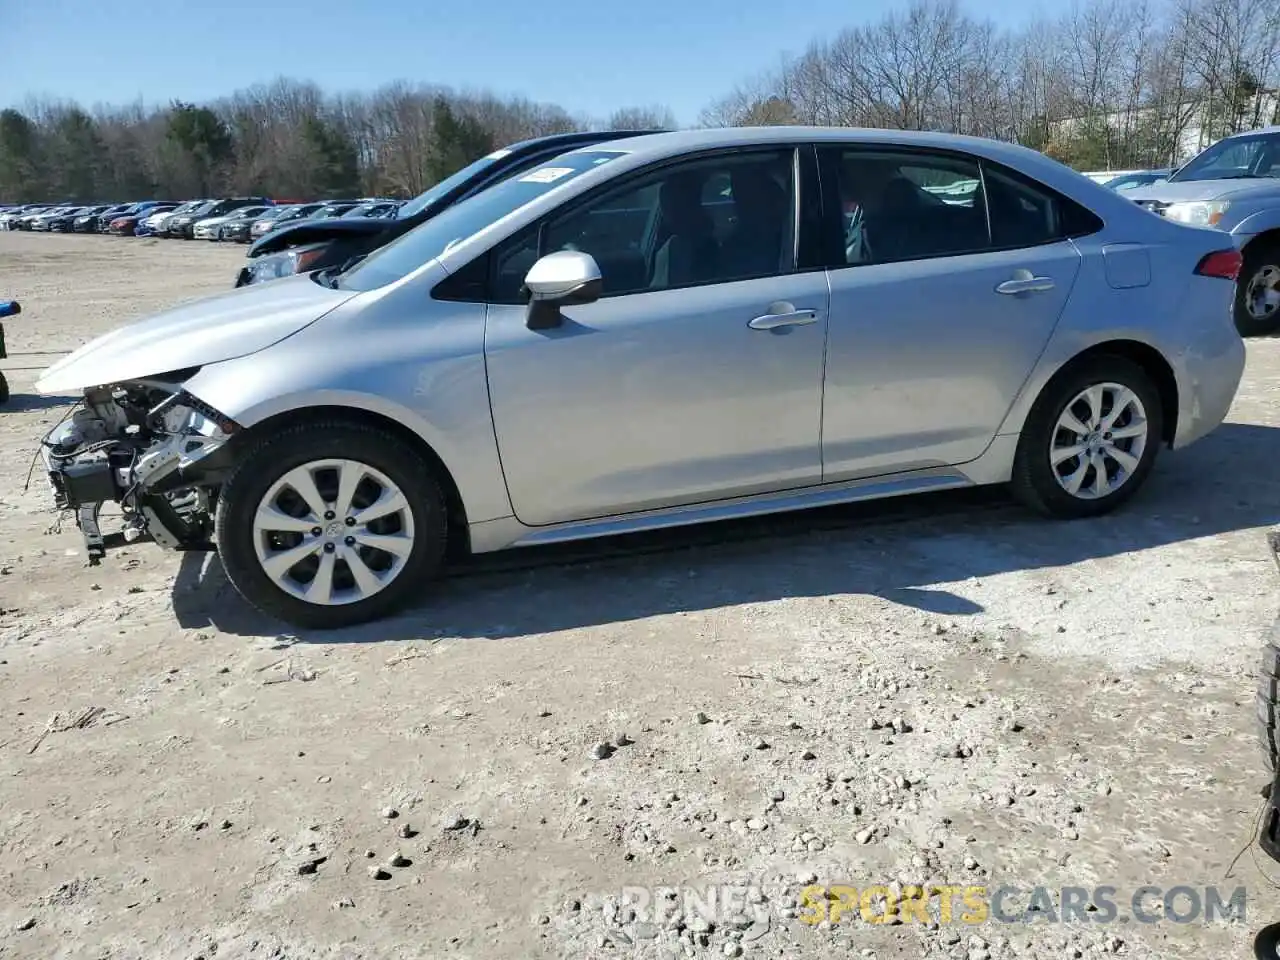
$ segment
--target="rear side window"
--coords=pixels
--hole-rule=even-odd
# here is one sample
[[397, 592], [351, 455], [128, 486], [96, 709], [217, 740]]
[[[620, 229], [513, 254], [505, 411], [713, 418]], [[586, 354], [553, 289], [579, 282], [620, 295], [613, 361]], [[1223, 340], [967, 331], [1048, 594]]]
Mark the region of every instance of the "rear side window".
[[858, 148], [842, 150], [833, 158], [844, 232], [843, 262], [850, 265], [882, 263], [981, 252], [990, 247], [980, 167], [975, 159], [941, 154], [922, 154], [892, 149]]
[[1096, 232], [1104, 225], [1098, 217], [1071, 200], [1004, 167], [968, 155], [858, 146], [826, 148], [823, 157], [823, 177], [834, 182], [841, 219], [839, 248], [832, 253], [836, 262], [851, 265], [896, 262], [1030, 247]]

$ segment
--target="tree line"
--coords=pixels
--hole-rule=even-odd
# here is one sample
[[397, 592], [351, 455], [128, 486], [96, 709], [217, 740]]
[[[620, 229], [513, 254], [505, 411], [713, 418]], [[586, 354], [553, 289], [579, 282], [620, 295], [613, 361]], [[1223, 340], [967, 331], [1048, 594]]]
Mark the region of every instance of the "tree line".
[[[1280, 121], [1280, 4], [1273, 0], [1086, 0], [1066, 12], [1011, 31], [965, 12], [957, 0], [913, 0], [909, 7], [815, 40], [801, 53], [781, 55], [776, 69], [747, 79], [705, 109], [698, 122], [713, 126], [793, 123], [940, 130], [1021, 142], [1083, 169], [1170, 165], [1225, 134]], [[0, 201], [74, 200], [79, 201], [259, 194], [282, 198], [413, 195], [496, 147], [526, 138], [579, 129], [653, 129], [677, 126], [666, 106], [623, 107], [607, 118], [580, 117], [554, 104], [399, 81], [368, 93], [327, 94], [313, 83], [282, 79], [208, 103], [86, 108], [75, 103], [42, 101], [0, 111]]]
[[397, 82], [367, 94], [326, 95], [315, 83], [281, 79], [205, 104], [174, 102], [162, 107], [85, 107], [74, 103], [42, 100], [0, 111], [0, 202], [87, 201], [253, 195], [300, 199], [360, 196], [412, 197], [457, 169], [501, 146], [535, 136], [592, 128], [650, 129], [675, 127], [670, 111], [662, 107], [629, 107], [601, 120], [572, 115], [558, 106], [486, 94], [463, 94], [447, 88]]
[[812, 42], [801, 54], [784, 56], [776, 69], [748, 80], [704, 111], [701, 122], [708, 125], [795, 123], [937, 130], [1020, 142], [1083, 170], [1155, 167], [1176, 163], [1224, 135], [1280, 122], [1280, 4], [1273, 0], [1085, 0], [1057, 17], [1039, 19], [1019, 30], [1003, 30], [965, 13], [956, 0], [916, 0], [906, 9]]

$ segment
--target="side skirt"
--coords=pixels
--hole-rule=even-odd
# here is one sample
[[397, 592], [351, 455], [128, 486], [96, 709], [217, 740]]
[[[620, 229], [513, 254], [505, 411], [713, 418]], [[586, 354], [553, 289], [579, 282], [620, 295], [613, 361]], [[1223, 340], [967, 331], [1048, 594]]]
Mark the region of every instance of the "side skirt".
[[986, 452], [976, 460], [964, 465], [933, 468], [744, 497], [540, 527], [526, 526], [511, 516], [470, 525], [471, 553], [487, 553], [514, 547], [539, 546], [778, 513], [806, 510], [834, 505], [1006, 482], [1010, 475], [1017, 434], [997, 436]]

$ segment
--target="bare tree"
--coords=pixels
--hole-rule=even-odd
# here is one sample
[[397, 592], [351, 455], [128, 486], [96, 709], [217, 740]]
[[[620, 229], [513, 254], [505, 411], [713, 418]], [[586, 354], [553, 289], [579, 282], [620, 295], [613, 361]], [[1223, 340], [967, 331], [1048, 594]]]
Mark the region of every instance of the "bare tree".
[[626, 107], [613, 111], [607, 123], [608, 130], [667, 130], [677, 128], [677, 123], [671, 109], [660, 106], [649, 106]]

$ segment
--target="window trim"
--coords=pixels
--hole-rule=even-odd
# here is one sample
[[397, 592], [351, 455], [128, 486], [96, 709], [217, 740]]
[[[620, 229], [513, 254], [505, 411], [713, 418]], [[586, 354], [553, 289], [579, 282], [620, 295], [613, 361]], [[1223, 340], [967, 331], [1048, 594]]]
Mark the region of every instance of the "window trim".
[[[825, 212], [823, 233], [829, 270], [840, 270], [1034, 249], [1068, 241], [1099, 232], [1107, 225], [1102, 217], [1053, 187], [1008, 166], [978, 154], [944, 148], [859, 141], [840, 141], [817, 143], [816, 148]], [[973, 164], [978, 170], [988, 245], [981, 249], [934, 254], [868, 263], [846, 263], [843, 242], [842, 205], [839, 195], [839, 158], [850, 153], [891, 153], [925, 158], [930, 157]], [[1069, 205], [1083, 210], [1098, 223], [1098, 227], [1085, 231], [1062, 231], [1057, 236], [1031, 244], [996, 245], [993, 240], [990, 209], [987, 192], [987, 171], [989, 167], [1014, 183], [1044, 194], [1062, 209]]]
[[[653, 292], [698, 288], [725, 283], [747, 282], [827, 269], [823, 257], [815, 255], [803, 267], [800, 238], [817, 230], [823, 210], [814, 144], [809, 140], [800, 139], [746, 145], [712, 147], [663, 158], [615, 177], [568, 200], [518, 231], [498, 241], [455, 273], [462, 274], [478, 268], [477, 261], [484, 260], [486, 277], [482, 299], [449, 290], [449, 277], [442, 280], [430, 293], [434, 299], [456, 302], [481, 302], [497, 305], [522, 305], [526, 300], [497, 299], [494, 294], [496, 269], [500, 259], [499, 254], [510, 245], [525, 242], [531, 234], [541, 234], [548, 223], [567, 216], [611, 193], [624, 192], [637, 182], [676, 166], [720, 157], [762, 153], [775, 154], [791, 151], [791, 166], [793, 181], [792, 208], [793, 224], [791, 269], [785, 273], [772, 273], [732, 280], [703, 281], [662, 287], [660, 291], [639, 290], [602, 296], [601, 301]], [[806, 193], [817, 194], [817, 210], [805, 210]]]

